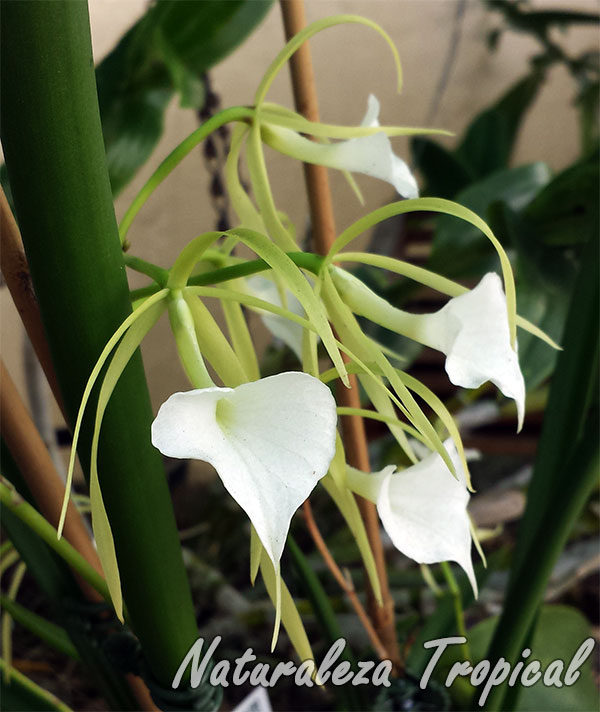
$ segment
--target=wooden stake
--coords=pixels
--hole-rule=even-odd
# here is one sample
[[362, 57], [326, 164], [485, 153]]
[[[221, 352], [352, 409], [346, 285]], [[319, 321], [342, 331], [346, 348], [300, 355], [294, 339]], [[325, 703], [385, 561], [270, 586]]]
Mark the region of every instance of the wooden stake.
[[33, 347], [43, 369], [53, 394], [64, 416], [64, 411], [57, 380], [50, 354], [37, 301], [32, 285], [28, 264], [19, 230], [3, 190], [0, 187], [0, 266], [2, 273]]
[[[55, 468], [50, 455], [29, 414], [4, 363], [0, 361], [0, 428], [1, 434], [42, 514], [54, 527], [58, 526], [64, 491], [64, 484]], [[65, 523], [64, 535], [71, 545], [102, 575], [102, 568], [96, 551], [84, 524], [73, 503], [70, 501]], [[87, 583], [79, 579], [79, 584], [87, 599], [100, 602], [104, 599]]]
[[[394, 603], [390, 593], [378, 517], [374, 504], [358, 496], [358, 503], [375, 560], [383, 598], [383, 606], [378, 606], [371, 589], [367, 589], [370, 616], [376, 631], [396, 669], [401, 668], [401, 663], [394, 622]], [[327, 170], [324, 166], [304, 163], [305, 179], [310, 209], [314, 248], [318, 254], [327, 254], [336, 236], [335, 223]], [[291, 74], [296, 110], [310, 121], [319, 122], [318, 104], [309, 45], [305, 42], [290, 59]], [[366, 435], [362, 418], [355, 416], [343, 416], [342, 421], [343, 438], [348, 463], [363, 471], [370, 471]], [[280, 0], [286, 37], [288, 40], [305, 27], [306, 23], [303, 0]], [[356, 376], [350, 375], [351, 389], [339, 386], [337, 398], [340, 405], [345, 407], [360, 408], [360, 399]]]

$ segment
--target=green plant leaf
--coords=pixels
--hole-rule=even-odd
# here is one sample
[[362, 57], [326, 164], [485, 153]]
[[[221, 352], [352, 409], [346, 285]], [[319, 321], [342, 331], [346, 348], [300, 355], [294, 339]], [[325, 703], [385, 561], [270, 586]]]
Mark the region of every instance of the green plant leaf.
[[52, 622], [38, 615], [3, 594], [0, 597], [0, 606], [7, 611], [15, 622], [21, 625], [35, 635], [55, 649], [79, 662], [80, 657], [77, 651], [65, 629]]
[[33, 710], [41, 712], [72, 712], [68, 706], [52, 694], [38, 685], [30, 679], [14, 668], [10, 668], [10, 682], [5, 681], [6, 662], [0, 658], [0, 695], [2, 702], [2, 710], [9, 710], [13, 712], [32, 712]]
[[448, 150], [436, 142], [428, 138], [416, 137], [411, 140], [410, 147], [413, 160], [422, 174], [426, 184], [423, 194], [449, 199], [453, 199], [456, 194], [467, 187], [473, 181], [474, 177], [472, 170], [464, 160], [454, 152]]
[[[504, 204], [492, 206], [490, 217], [494, 229], [504, 242], [513, 246], [516, 257], [515, 268], [517, 279], [517, 304], [519, 313], [540, 327], [555, 341], [561, 342], [569, 301], [569, 297], [577, 270], [577, 257], [572, 249], [563, 249], [559, 246], [546, 245], [540, 241], [540, 231], [533, 222], [522, 217]], [[530, 333], [521, 333], [519, 340], [519, 360], [528, 390], [533, 390], [551, 374], [558, 354]]]
[[[589, 623], [579, 611], [569, 606], [543, 606], [535, 626], [535, 632], [527, 646], [531, 651], [529, 661], [540, 660], [542, 671], [554, 660], [563, 661], [565, 673], [576, 651], [591, 634]], [[530, 687], [523, 686], [518, 683], [514, 688], [517, 699], [516, 705], [509, 708], [518, 712], [537, 712], [544, 710], [551, 712], [578, 710], [582, 712], [590, 712], [597, 709], [598, 695], [592, 673], [590, 656], [580, 670], [581, 674], [573, 685], [559, 687], [543, 685], [542, 680]], [[473, 665], [486, 657], [486, 650], [499, 620], [497, 616], [488, 618], [474, 626], [467, 632], [473, 660]], [[458, 661], [460, 654], [458, 646], [451, 646], [442, 656], [436, 668], [437, 680], [443, 680], [452, 664]], [[450, 688], [452, 693], [463, 700], [471, 692], [475, 710], [482, 687], [474, 688], [464, 679]]]
[[600, 139], [600, 130], [598, 124], [598, 120], [600, 105], [600, 82], [596, 80], [585, 82], [578, 95], [576, 101], [576, 105], [579, 110], [579, 119], [581, 138], [581, 144], [582, 152], [586, 153], [592, 150], [594, 146], [598, 146]]
[[[486, 238], [477, 227], [449, 216], [442, 216], [438, 220], [428, 267], [435, 272], [452, 277], [480, 276], [487, 271], [496, 271], [497, 265], [495, 252]], [[502, 201], [516, 210], [526, 206], [550, 178], [550, 170], [544, 163], [535, 163], [498, 172], [470, 186], [456, 196], [456, 201], [485, 219], [487, 210], [492, 203]]]
[[[494, 661], [501, 656], [508, 660], [516, 659], [530, 632], [550, 574], [580, 512], [593, 489], [597, 487], [599, 460], [597, 388], [598, 382], [598, 245], [597, 232], [586, 245], [571, 300], [564, 338], [566, 348], [559, 356], [551, 387], [532, 480], [529, 487], [526, 510], [521, 522], [501, 619], [493, 637], [487, 657]], [[496, 688], [487, 704], [490, 709], [503, 709], [503, 688]]]
[[226, 3], [219, 0], [188, 0], [182, 3], [159, 0], [157, 7], [165, 6], [160, 17], [160, 32], [164, 41], [168, 42], [181, 63], [196, 75], [200, 75], [222, 60], [245, 39], [271, 8], [271, 0], [254, 0], [250, 3], [239, 0], [230, 0]]
[[536, 97], [545, 75], [541, 70], [534, 70], [515, 84], [493, 105], [477, 116], [468, 128], [456, 152], [457, 159], [462, 161], [470, 170], [475, 177], [484, 178], [497, 171], [507, 167], [516, 140], [519, 127], [526, 112]]
[[517, 2], [505, 2], [505, 0], [488, 0], [488, 4], [491, 8], [501, 12], [509, 26], [516, 31], [525, 32], [532, 34], [540, 38], [544, 38], [553, 25], [563, 28], [573, 24], [598, 24], [600, 20], [599, 14], [572, 10], [530, 10], [525, 4], [526, 9], [520, 9], [524, 6]]
[[[3, 8], [1, 29], [3, 46], [1, 120], [2, 142], [20, 228], [32, 278], [69, 422], [73, 425], [89, 373], [111, 334], [132, 310], [106, 165], [93, 66], [87, 3], [56, 0], [50, 3], [13, 3]], [[131, 612], [132, 626], [143, 647], [147, 663], [158, 680], [167, 685], [197, 636], [197, 626], [161, 457], [150, 443], [151, 408], [140, 355], [135, 354], [115, 389], [104, 420], [99, 453], [102, 491], [117, 549], [124, 594]], [[92, 418], [83, 423], [81, 455], [83, 471], [88, 475]]]
[[162, 134], [165, 109], [175, 91], [179, 94], [182, 106], [196, 109], [202, 106], [204, 98], [202, 75], [239, 45], [265, 15], [271, 4], [270, 0], [243, 1], [193, 0], [173, 2], [158, 0], [121, 39], [115, 48], [97, 67], [96, 76], [104, 137], [113, 194], [120, 192], [150, 155]]
[[589, 225], [593, 220], [597, 209], [598, 195], [600, 188], [600, 167], [598, 150], [596, 149], [583, 159], [568, 168], [555, 177], [538, 193], [525, 209], [524, 214], [532, 222], [535, 229], [535, 240], [550, 245], [568, 246], [585, 242], [589, 233]]

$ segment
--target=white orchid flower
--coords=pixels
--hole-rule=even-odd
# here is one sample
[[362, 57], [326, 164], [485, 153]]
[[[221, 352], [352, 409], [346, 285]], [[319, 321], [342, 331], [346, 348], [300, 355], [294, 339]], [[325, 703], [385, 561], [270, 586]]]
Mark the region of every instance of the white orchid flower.
[[[344, 171], [360, 173], [386, 181], [392, 185], [400, 195], [406, 198], [418, 198], [418, 189], [416, 181], [405, 162], [394, 154], [390, 140], [384, 132], [377, 133], [328, 144], [314, 142], [287, 128], [266, 123], [263, 128], [263, 138], [268, 145], [282, 153], [305, 162], [317, 164]], [[378, 120], [380, 105], [375, 96], [371, 94], [368, 99], [367, 111], [361, 123], [361, 127], [376, 127], [380, 125]]]
[[444, 444], [458, 476], [453, 475], [438, 453], [431, 453], [418, 463], [396, 473], [396, 466], [388, 466], [379, 473], [370, 475], [351, 468], [347, 468], [349, 487], [359, 494], [375, 502], [383, 526], [396, 548], [408, 557], [423, 565], [447, 561], [456, 561], [466, 572], [476, 597], [478, 589], [471, 558], [471, 524], [466, 510], [470, 497], [466, 485], [466, 476], [453, 441], [449, 439]]
[[[255, 275], [244, 280], [244, 289], [251, 295], [278, 307], [282, 307], [301, 317], [305, 317], [305, 312], [299, 301], [290, 290], [285, 289], [285, 305], [281, 298], [281, 294], [274, 281], [259, 275]], [[300, 361], [302, 361], [303, 326], [283, 317], [263, 310], [259, 310], [262, 322], [272, 335], [281, 340], [294, 352]]]
[[451, 382], [465, 388], [477, 388], [487, 381], [494, 383], [505, 396], [515, 400], [518, 414], [518, 430], [522, 427], [525, 405], [525, 386], [516, 351], [511, 347], [506, 300], [501, 279], [496, 273], [487, 273], [475, 288], [457, 297], [452, 298], [442, 309], [432, 314], [411, 314], [394, 307], [371, 290], [362, 282], [346, 271], [334, 267], [331, 274], [336, 287], [345, 303], [356, 313], [381, 325], [446, 354], [445, 368]]
[[336, 423], [336, 405], [329, 389], [316, 378], [302, 372], [287, 372], [232, 388], [211, 387], [172, 394], [160, 408], [152, 427], [152, 443], [163, 454], [172, 457], [204, 460], [214, 466], [226, 489], [248, 515], [267, 553], [277, 570], [293, 514], [309, 495], [317, 483], [326, 473], [335, 451]]

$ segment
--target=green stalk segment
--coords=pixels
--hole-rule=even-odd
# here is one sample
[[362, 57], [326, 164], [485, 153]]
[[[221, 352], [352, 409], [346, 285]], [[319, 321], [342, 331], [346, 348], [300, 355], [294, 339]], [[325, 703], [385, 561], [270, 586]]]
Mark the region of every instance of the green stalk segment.
[[[35, 2], [11, 2], [3, 6], [1, 100], [2, 142], [17, 213], [33, 281], [69, 420], [73, 425], [86, 381], [106, 342], [131, 310], [124, 265], [106, 165], [93, 68], [87, 4], [81, 1], [39, 0]], [[100, 441], [99, 464], [100, 482], [115, 541], [124, 594], [134, 631], [138, 636], [152, 672], [162, 684], [169, 685], [181, 661], [197, 635], [193, 605], [182, 559], [170, 497], [160, 456], [150, 443], [151, 409], [141, 359], [138, 352], [123, 373], [106, 412]], [[88, 474], [93, 417], [84, 418], [79, 455]]]

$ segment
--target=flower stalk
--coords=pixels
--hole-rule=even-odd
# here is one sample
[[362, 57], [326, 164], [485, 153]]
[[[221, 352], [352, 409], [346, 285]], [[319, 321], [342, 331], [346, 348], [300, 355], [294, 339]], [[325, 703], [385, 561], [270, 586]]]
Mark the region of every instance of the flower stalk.
[[[368, 592], [369, 613], [375, 630], [395, 668], [400, 667], [400, 655], [394, 625], [394, 606], [389, 587], [377, 513], [374, 504], [358, 496], [358, 503], [374, 556], [383, 599], [383, 606], [379, 606], [370, 588]], [[310, 211], [314, 250], [323, 256], [328, 253], [335, 239], [336, 231], [327, 168], [321, 165], [304, 163], [304, 171]], [[309, 45], [304, 42], [290, 59], [292, 83], [296, 108], [308, 121], [319, 122], [318, 104]], [[348, 463], [364, 471], [370, 471], [366, 435], [362, 419], [357, 416], [344, 416], [342, 423], [344, 442]], [[302, 30], [306, 24], [302, 0], [282, 0], [281, 7], [286, 36], [288, 40]], [[350, 376], [350, 389], [341, 386], [338, 390], [337, 399], [340, 406], [360, 409], [360, 400], [356, 376]]]

